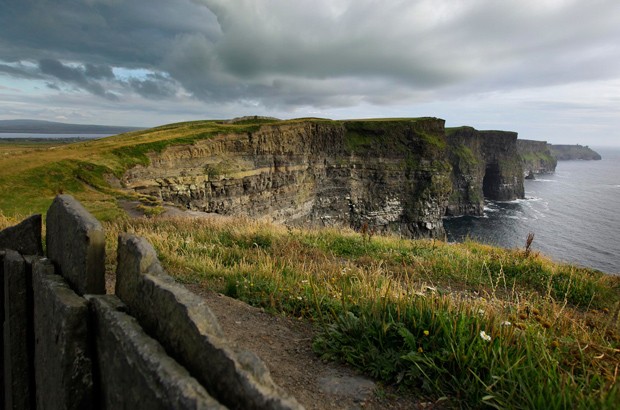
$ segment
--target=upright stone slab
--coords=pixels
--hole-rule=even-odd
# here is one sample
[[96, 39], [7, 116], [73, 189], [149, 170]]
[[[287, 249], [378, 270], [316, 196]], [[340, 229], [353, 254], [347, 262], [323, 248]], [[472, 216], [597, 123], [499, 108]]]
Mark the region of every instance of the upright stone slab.
[[4, 380], [4, 371], [5, 367], [4, 356], [4, 321], [5, 317], [4, 308], [5, 304], [4, 299], [4, 263], [5, 251], [0, 250], [0, 404], [4, 405], [5, 403], [4, 391], [5, 387]]
[[34, 255], [43, 256], [43, 251], [41, 237], [41, 229], [42, 223], [40, 213], [29, 217], [17, 225], [5, 229], [0, 232], [0, 249], [11, 249], [25, 255]]
[[54, 274], [54, 267], [48, 259], [38, 259], [33, 262], [33, 279], [35, 338], [34, 354], [37, 408], [50, 410], [55, 409], [85, 409], [98, 408], [94, 400], [92, 368], [92, 353], [89, 344], [89, 308], [86, 299], [78, 296], [61, 276]]
[[148, 333], [159, 341], [174, 358], [185, 367], [214, 397], [227, 406], [240, 409], [301, 409], [301, 405], [277, 386], [272, 380], [268, 370], [262, 361], [252, 353], [235, 349], [224, 337], [217, 321], [203, 299], [185, 289], [165, 273], [158, 260], [154, 249], [145, 239], [129, 234], [121, 234], [119, 238], [116, 289], [116, 293], [127, 306], [131, 315], [135, 316]]
[[71, 195], [59, 195], [54, 200], [47, 213], [46, 222], [46, 234], [47, 254], [58, 269], [58, 273], [67, 280], [75, 292], [80, 295], [89, 294], [105, 294], [105, 235], [102, 225], [77, 201]]
[[29, 331], [30, 326], [29, 293], [29, 274], [25, 260], [15, 251], [7, 250], [4, 260], [4, 293], [5, 307], [4, 330], [4, 355], [5, 409], [29, 409], [34, 407], [32, 396], [34, 392], [32, 384], [33, 377], [32, 372], [31, 343]]
[[99, 378], [101, 386], [101, 408], [110, 410], [121, 409], [147, 409], [151, 410], [186, 409], [200, 410], [207, 409], [219, 410], [225, 408], [209, 395], [201, 385], [180, 365], [166, 354], [165, 350], [158, 342], [147, 335], [134, 318], [124, 313], [125, 308], [117, 297], [110, 295], [96, 296], [87, 294], [95, 320], [94, 326], [96, 347], [99, 364]]

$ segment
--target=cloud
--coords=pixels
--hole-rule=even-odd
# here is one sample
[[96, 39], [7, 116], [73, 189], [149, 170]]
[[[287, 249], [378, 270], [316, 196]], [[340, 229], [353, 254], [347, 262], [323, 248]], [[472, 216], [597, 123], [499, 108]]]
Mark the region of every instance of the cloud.
[[[570, 84], [586, 81], [617, 78], [620, 68], [620, 4], [615, 0], [524, 0], [516, 1], [470, 0], [461, 3], [450, 0], [296, 0], [131, 0], [56, 0], [53, 7], [45, 0], [0, 0], [3, 11], [0, 15], [1, 72], [7, 77], [41, 79], [59, 90], [80, 90], [110, 100], [130, 100], [137, 95], [145, 99], [178, 101], [188, 96], [209, 104], [236, 104], [291, 112], [300, 107], [330, 108], [429, 102], [465, 97], [486, 92], [510, 92], [515, 89]], [[124, 79], [114, 75], [117, 69], [140, 73]]]
[[167, 98], [174, 96], [178, 90], [178, 84], [173, 80], [166, 76], [159, 74], [148, 74], [144, 80], [133, 78], [129, 79], [128, 84], [136, 93], [148, 99]]
[[13, 77], [23, 79], [29, 79], [31, 80], [36, 79], [40, 79], [43, 77], [37, 71], [34, 67], [25, 65], [20, 63], [15, 63], [11, 64], [0, 64], [0, 73]]
[[[39, 68], [42, 73], [54, 79], [83, 89], [98, 96], [113, 100], [119, 99], [116, 95], [108, 91], [98, 80], [102, 78], [114, 78], [110, 67], [96, 66], [89, 64], [85, 66], [70, 66], [53, 59], [43, 59], [39, 61]], [[48, 87], [59, 90], [60, 88], [55, 82], [48, 83]]]

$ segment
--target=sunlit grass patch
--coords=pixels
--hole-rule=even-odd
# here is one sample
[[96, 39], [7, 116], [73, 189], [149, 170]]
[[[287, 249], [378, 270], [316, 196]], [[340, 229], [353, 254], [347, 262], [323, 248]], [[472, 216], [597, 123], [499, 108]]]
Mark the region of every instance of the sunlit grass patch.
[[554, 263], [540, 255], [525, 256], [523, 251], [499, 249], [471, 242], [460, 244], [364, 235], [345, 229], [298, 229], [242, 218], [209, 218], [205, 219], [139, 219], [107, 224], [111, 236], [124, 229], [142, 235], [154, 244], [168, 270], [182, 282], [195, 283], [264, 308], [315, 322], [320, 330], [313, 346], [323, 357], [347, 362], [380, 380], [414, 390], [431, 398], [447, 397], [447, 403], [466, 407], [565, 408], [614, 408], [618, 393], [618, 367], [620, 363], [619, 315], [620, 279], [590, 270]]

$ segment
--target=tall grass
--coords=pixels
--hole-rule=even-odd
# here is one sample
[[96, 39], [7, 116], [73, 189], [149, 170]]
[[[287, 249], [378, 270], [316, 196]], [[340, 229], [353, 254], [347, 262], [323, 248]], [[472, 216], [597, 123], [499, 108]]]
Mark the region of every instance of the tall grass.
[[[617, 408], [620, 343], [618, 316], [620, 292], [620, 278], [566, 265], [556, 264], [539, 255], [518, 250], [505, 250], [469, 242], [460, 245], [426, 240], [417, 241], [359, 234], [348, 230], [288, 228], [259, 221], [226, 218], [220, 219], [141, 219], [107, 224], [110, 237], [121, 231], [131, 231], [146, 237], [155, 245], [167, 269], [181, 281], [195, 283], [271, 310], [314, 321], [320, 329], [313, 348], [324, 357], [349, 363], [377, 379], [409, 389], [433, 399], [442, 399], [451, 406], [478, 407], [486, 405], [502, 408]], [[110, 262], [115, 257], [110, 248]]]
[[[252, 220], [223, 218], [219, 219], [126, 219], [106, 224], [108, 239], [108, 271], [114, 271], [116, 235], [125, 230], [144, 236], [155, 245], [168, 271], [182, 281], [196, 283], [270, 310], [314, 321], [319, 329], [313, 348], [324, 358], [346, 362], [385, 383], [393, 384], [453, 407], [542, 408], [617, 408], [620, 392], [617, 373], [620, 367], [619, 303], [620, 278], [557, 263], [535, 254], [494, 248], [472, 242], [459, 245], [358, 234], [347, 230], [301, 230]], [[8, 217], [0, 212], [0, 229], [18, 223], [21, 217]]]

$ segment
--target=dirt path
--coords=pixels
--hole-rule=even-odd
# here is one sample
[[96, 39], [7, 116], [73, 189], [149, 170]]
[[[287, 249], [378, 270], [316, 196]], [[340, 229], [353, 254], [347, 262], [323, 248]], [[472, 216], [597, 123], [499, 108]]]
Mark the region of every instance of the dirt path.
[[353, 369], [333, 363], [323, 362], [312, 350], [311, 346], [314, 330], [310, 323], [280, 316], [275, 316], [239, 301], [194, 285], [187, 288], [206, 299], [211, 309], [216, 315], [227, 338], [234, 341], [244, 348], [254, 352], [266, 363], [275, 382], [294, 396], [308, 409], [408, 409], [415, 408], [420, 405], [413, 400], [391, 394], [371, 380], [359, 374]]
[[[193, 292], [205, 298], [210, 308], [216, 316], [227, 338], [242, 347], [257, 354], [266, 364], [274, 381], [291, 394], [308, 410], [331, 409], [349, 410], [356, 409], [399, 409], [434, 408], [430, 403], [423, 403], [412, 397], [394, 394], [392, 389], [383, 387], [349, 367], [335, 363], [322, 361], [312, 350], [312, 342], [315, 332], [311, 323], [282, 316], [276, 316], [265, 312], [261, 309], [250, 306], [243, 302], [205, 289], [198, 285], [185, 285]], [[166, 206], [166, 216], [215, 217], [201, 212], [190, 212]], [[131, 217], [141, 217], [141, 213], [135, 211], [135, 202], [126, 201], [122, 205]], [[114, 279], [111, 274], [107, 279], [108, 292], [113, 293]]]

